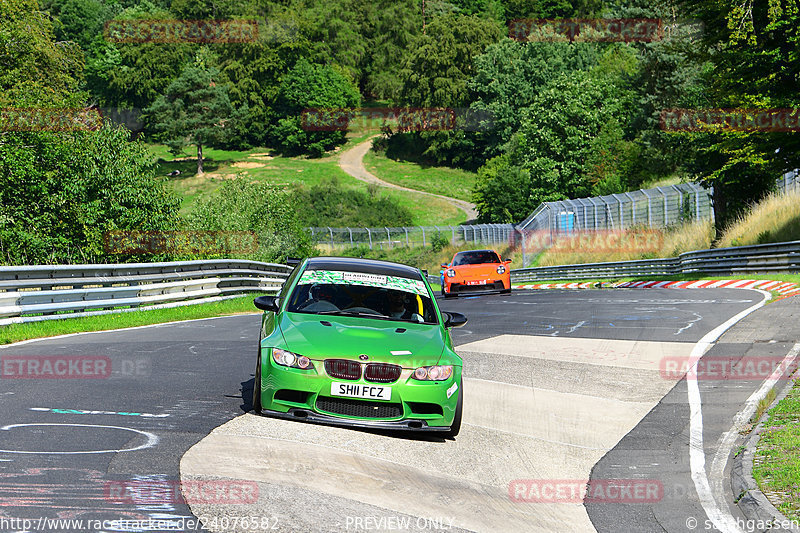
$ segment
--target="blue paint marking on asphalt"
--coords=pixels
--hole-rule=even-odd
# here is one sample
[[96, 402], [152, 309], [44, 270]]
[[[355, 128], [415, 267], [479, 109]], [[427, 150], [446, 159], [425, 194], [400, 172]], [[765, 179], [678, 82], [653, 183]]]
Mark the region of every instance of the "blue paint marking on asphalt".
[[613, 323], [609, 323], [609, 324], [611, 327], [615, 327]]

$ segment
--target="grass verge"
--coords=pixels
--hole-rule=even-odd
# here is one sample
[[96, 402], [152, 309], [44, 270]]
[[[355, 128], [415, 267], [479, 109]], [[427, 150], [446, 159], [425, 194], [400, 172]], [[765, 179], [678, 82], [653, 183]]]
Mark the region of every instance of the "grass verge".
[[747, 211], [746, 213], [727, 227], [717, 243], [717, 247], [745, 246], [749, 245], [791, 241], [800, 239], [800, 211], [796, 208], [800, 202], [800, 192], [791, 192], [786, 194], [773, 193]]
[[[535, 235], [531, 242], [533, 249], [529, 253], [536, 258], [530, 266], [551, 266], [674, 257], [685, 252], [710, 248], [714, 235], [713, 223], [707, 221], [692, 221], [669, 227], [665, 230], [637, 227], [624, 231], [595, 232], [579, 233], [559, 238], [553, 245], [537, 252]], [[549, 232], [545, 237], [549, 239]]]
[[[324, 157], [313, 159], [302, 157], [284, 157], [266, 148], [256, 148], [246, 151], [232, 151], [208, 149], [204, 151], [204, 175], [196, 174], [196, 161], [189, 152], [175, 159], [163, 145], [148, 145], [156, 162], [157, 174], [164, 176], [178, 169], [180, 175], [169, 178], [169, 183], [181, 200], [181, 215], [190, 212], [200, 195], [213, 192], [226, 180], [244, 179], [254, 183], [266, 182], [280, 188], [288, 188], [300, 185], [310, 187], [333, 178], [346, 188], [368, 191], [368, 185], [345, 173], [338, 165], [338, 155], [341, 149]], [[413, 192], [391, 190], [380, 188], [378, 194], [394, 198], [397, 202], [411, 211], [413, 215], [412, 225], [454, 225], [465, 221], [464, 213], [445, 200]], [[373, 132], [366, 132], [353, 138], [353, 145], [371, 136]]]
[[759, 441], [754, 460], [753, 475], [759, 487], [776, 507], [790, 520], [800, 520], [800, 453], [800, 388], [796, 384], [785, 398], [769, 411], [769, 414]]
[[414, 162], [398, 161], [389, 158], [384, 155], [369, 151], [364, 158], [365, 168], [379, 178], [390, 183], [417, 190], [429, 192], [467, 201], [471, 201], [471, 196], [477, 177], [476, 173], [454, 168], [444, 167], [424, 166]]
[[254, 307], [252, 299], [261, 294], [251, 294], [249, 295], [215, 302], [162, 309], [140, 310], [87, 317], [73, 318], [10, 325], [0, 328], [0, 344], [7, 344], [29, 339], [62, 335], [72, 333], [109, 330], [169, 322], [232, 315], [259, 311]]

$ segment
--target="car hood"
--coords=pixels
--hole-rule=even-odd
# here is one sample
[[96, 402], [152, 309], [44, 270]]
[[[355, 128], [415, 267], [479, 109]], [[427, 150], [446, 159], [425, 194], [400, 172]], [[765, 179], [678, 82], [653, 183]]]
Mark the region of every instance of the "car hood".
[[451, 267], [459, 274], [463, 276], [478, 275], [489, 273], [496, 273], [496, 268], [502, 265], [499, 263], [481, 263], [483, 264], [467, 265], [462, 265], [455, 267]]
[[368, 355], [370, 362], [387, 362], [409, 366], [424, 364], [435, 364], [441, 356], [445, 343], [442, 334], [442, 328], [436, 325], [431, 325], [354, 317], [345, 317], [284, 312], [279, 324], [288, 350], [314, 359], [337, 358], [356, 358], [362, 354]]

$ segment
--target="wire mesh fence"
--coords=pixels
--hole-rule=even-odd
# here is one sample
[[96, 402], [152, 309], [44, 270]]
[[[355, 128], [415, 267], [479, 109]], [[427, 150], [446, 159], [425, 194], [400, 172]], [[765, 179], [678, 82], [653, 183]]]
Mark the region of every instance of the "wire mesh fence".
[[778, 190], [783, 193], [794, 192], [800, 192], [800, 169], [795, 169], [786, 173], [780, 178], [777, 181]]
[[363, 246], [373, 249], [388, 249], [401, 246], [428, 246], [437, 241], [456, 245], [463, 244], [487, 245], [507, 244], [512, 241], [515, 227], [511, 224], [480, 224], [478, 225], [390, 227], [379, 228], [353, 227], [338, 228], [330, 227], [310, 227], [313, 242], [320, 248], [333, 250]]
[[[712, 190], [704, 188], [694, 182], [677, 184], [603, 196], [556, 201], [543, 203], [520, 224], [493, 224], [393, 227], [310, 227], [313, 243], [323, 250], [331, 251], [362, 246], [372, 249], [389, 249], [401, 246], [425, 246], [444, 241], [454, 245], [471, 244], [478, 246], [510, 245], [523, 247], [523, 260], [525, 256], [525, 248], [537, 243], [535, 247], [547, 246], [565, 235], [602, 232], [618, 232], [632, 228], [662, 228], [691, 220], [713, 220]], [[796, 169], [776, 180], [777, 190], [783, 193], [800, 190], [800, 172]]]
[[549, 231], [553, 233], [567, 233], [603, 230], [620, 230], [634, 226], [663, 227], [690, 219], [704, 219], [713, 217], [710, 192], [693, 183], [680, 184], [596, 197], [557, 201], [543, 203], [524, 221], [516, 227], [521, 231]]

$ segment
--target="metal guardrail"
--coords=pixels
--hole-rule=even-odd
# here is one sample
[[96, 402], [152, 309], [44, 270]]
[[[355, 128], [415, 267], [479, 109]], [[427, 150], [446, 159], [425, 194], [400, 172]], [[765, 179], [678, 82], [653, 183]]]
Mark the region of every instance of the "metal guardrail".
[[514, 229], [513, 224], [478, 224], [452, 226], [448, 225], [436, 226], [390, 227], [377, 228], [355, 227], [336, 228], [332, 227], [309, 227], [314, 244], [333, 250], [367, 245], [370, 249], [388, 249], [405, 246], [428, 246], [437, 234], [445, 238], [452, 244], [472, 243], [482, 246], [498, 244], [507, 244], [513, 239]]
[[160, 263], [12, 266], [0, 267], [0, 325], [129, 311], [144, 307], [149, 309], [215, 301], [250, 292], [276, 292], [291, 272], [291, 266], [242, 260], [210, 260]]
[[511, 271], [512, 282], [632, 277], [649, 276], [659, 276], [695, 273], [706, 275], [732, 275], [758, 272], [787, 273], [800, 272], [800, 240], [790, 242], [693, 251], [684, 253], [674, 258], [568, 265], [515, 269]]

